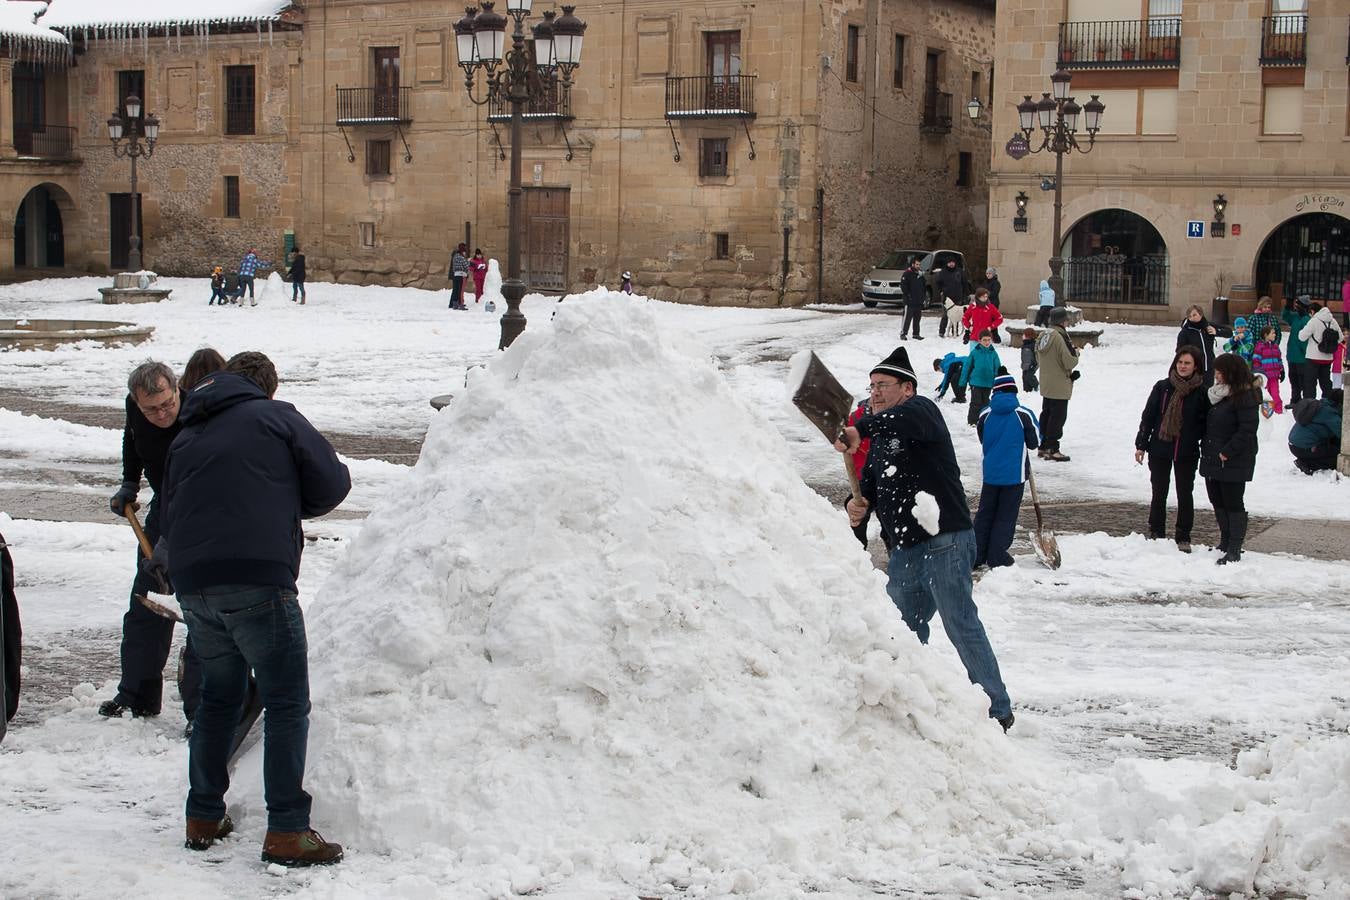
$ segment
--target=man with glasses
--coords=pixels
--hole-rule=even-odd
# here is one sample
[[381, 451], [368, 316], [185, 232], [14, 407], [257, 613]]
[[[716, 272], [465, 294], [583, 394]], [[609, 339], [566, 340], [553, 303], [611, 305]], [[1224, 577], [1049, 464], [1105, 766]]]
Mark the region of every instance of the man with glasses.
[[[169, 448], [180, 429], [178, 419], [181, 397], [175, 373], [161, 361], [146, 361], [136, 367], [129, 377], [123, 443], [123, 483], [110, 500], [112, 514], [123, 516], [129, 503], [135, 505], [143, 474], [153, 492], [143, 526], [152, 547], [160, 534], [158, 499]], [[171, 648], [174, 622], [150, 611], [135, 598], [156, 587], [140, 570], [138, 548], [138, 570], [132, 586], [128, 611], [124, 616], [121, 649], [121, 675], [116, 696], [98, 706], [100, 716], [120, 717], [129, 710], [133, 717], [156, 716], [161, 712], [164, 668]], [[183, 705], [189, 724], [192, 720], [200, 677], [196, 656], [189, 646], [184, 658]]]
[[858, 526], [871, 507], [876, 509], [883, 537], [890, 552], [887, 591], [908, 626], [926, 645], [933, 615], [941, 612], [944, 629], [954, 645], [972, 683], [980, 684], [991, 700], [989, 714], [1007, 731], [1014, 721], [1010, 700], [972, 595], [972, 575], [977, 545], [951, 437], [935, 402], [917, 394], [917, 377], [902, 346], [870, 371], [871, 414], [846, 428], [836, 450], [855, 453], [865, 437], [872, 442], [860, 480], [863, 500], [851, 499], [846, 506], [851, 525]]

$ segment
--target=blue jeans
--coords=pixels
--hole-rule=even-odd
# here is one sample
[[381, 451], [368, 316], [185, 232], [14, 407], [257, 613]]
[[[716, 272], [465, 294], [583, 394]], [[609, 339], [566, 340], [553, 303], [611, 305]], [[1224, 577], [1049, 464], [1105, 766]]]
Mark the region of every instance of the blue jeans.
[[250, 298], [254, 298], [254, 285], [256, 276], [252, 275], [246, 275], [239, 273], [239, 299], [243, 299], [245, 288]]
[[306, 299], [305, 286], [305, 282], [302, 280], [292, 280], [293, 289], [291, 301], [294, 302], [298, 298], [302, 300]]
[[972, 682], [980, 685], [991, 698], [990, 717], [1002, 719], [1011, 713], [1011, 704], [993, 652], [973, 601], [971, 573], [975, 554], [975, 537], [972, 529], [941, 534], [912, 547], [895, 547], [889, 559], [887, 591], [908, 627], [926, 644], [930, 634], [929, 623], [935, 613], [941, 613], [943, 625]]
[[189, 743], [189, 791], [185, 813], [191, 818], [218, 820], [227, 812], [224, 796], [229, 786], [228, 762], [233, 734], [240, 720], [247, 689], [249, 669], [253, 670], [264, 709], [264, 788], [269, 830], [291, 832], [309, 829], [311, 798], [303, 789], [310, 707], [307, 662], [307, 645], [303, 615], [293, 591], [270, 586], [226, 585], [178, 595], [203, 670], [201, 697]]

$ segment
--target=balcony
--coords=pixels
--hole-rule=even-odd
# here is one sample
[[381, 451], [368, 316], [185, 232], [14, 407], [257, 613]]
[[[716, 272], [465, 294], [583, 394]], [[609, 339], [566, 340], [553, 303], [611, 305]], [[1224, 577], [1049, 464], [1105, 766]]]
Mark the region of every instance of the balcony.
[[[574, 118], [570, 106], [570, 89], [564, 88], [563, 83], [555, 78], [547, 82], [531, 86], [531, 96], [524, 106], [522, 112], [524, 120], [541, 121], [569, 121]], [[511, 118], [511, 103], [507, 97], [498, 94], [490, 97], [488, 107], [488, 122], [509, 122]]]
[[1059, 28], [1058, 67], [1066, 69], [1124, 69], [1139, 70], [1179, 68], [1181, 17], [1155, 17], [1143, 20], [1061, 22]]
[[932, 134], [942, 134], [949, 133], [952, 129], [952, 94], [945, 92], [940, 92], [931, 87], [925, 91], [920, 129], [921, 133]]
[[411, 122], [410, 87], [386, 88], [347, 88], [337, 87], [337, 125], [350, 125], [406, 124]]
[[756, 76], [738, 75], [734, 76], [667, 76], [666, 81], [666, 119], [725, 118], [753, 119], [756, 115], [754, 108], [754, 89]]
[[1260, 65], [1264, 67], [1306, 67], [1307, 16], [1299, 14], [1281, 14], [1262, 18], [1262, 31]]
[[75, 149], [77, 142], [77, 129], [72, 127], [15, 123], [13, 133], [14, 146], [19, 157], [56, 160], [72, 160], [76, 158]]

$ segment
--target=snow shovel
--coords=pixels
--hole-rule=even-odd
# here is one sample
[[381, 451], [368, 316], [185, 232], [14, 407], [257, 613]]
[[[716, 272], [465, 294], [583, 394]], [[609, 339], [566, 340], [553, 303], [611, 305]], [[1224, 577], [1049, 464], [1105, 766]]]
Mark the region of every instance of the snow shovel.
[[[789, 381], [790, 395], [793, 403], [822, 433], [832, 444], [840, 439], [855, 405], [854, 398], [837, 380], [813, 351], [803, 351], [792, 358]], [[844, 453], [844, 462], [853, 499], [862, 500], [853, 454]]]
[[[136, 595], [135, 599], [152, 612], [156, 614], [179, 622], [183, 622], [181, 615], [163, 599], [166, 595], [148, 593], [144, 595]], [[123, 506], [123, 513], [129, 522], [137, 538], [143, 555], [148, 559], [153, 556], [153, 549], [136, 515], [137, 506], [130, 503]]]
[[1036, 526], [1032, 538], [1032, 543], [1035, 554], [1043, 565], [1052, 570], [1056, 570], [1061, 566], [1062, 558], [1053, 532], [1045, 530], [1035, 482], [1028, 455], [1027, 471], [1032, 501], [1036, 519]]

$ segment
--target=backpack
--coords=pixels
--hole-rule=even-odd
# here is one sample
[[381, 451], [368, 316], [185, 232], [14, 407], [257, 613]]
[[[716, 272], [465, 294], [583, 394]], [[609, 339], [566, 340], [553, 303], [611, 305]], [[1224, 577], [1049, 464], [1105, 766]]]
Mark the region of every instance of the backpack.
[[1318, 337], [1316, 346], [1319, 352], [1330, 355], [1335, 353], [1336, 348], [1339, 342], [1339, 335], [1334, 327], [1329, 324], [1325, 324], [1320, 336]]

